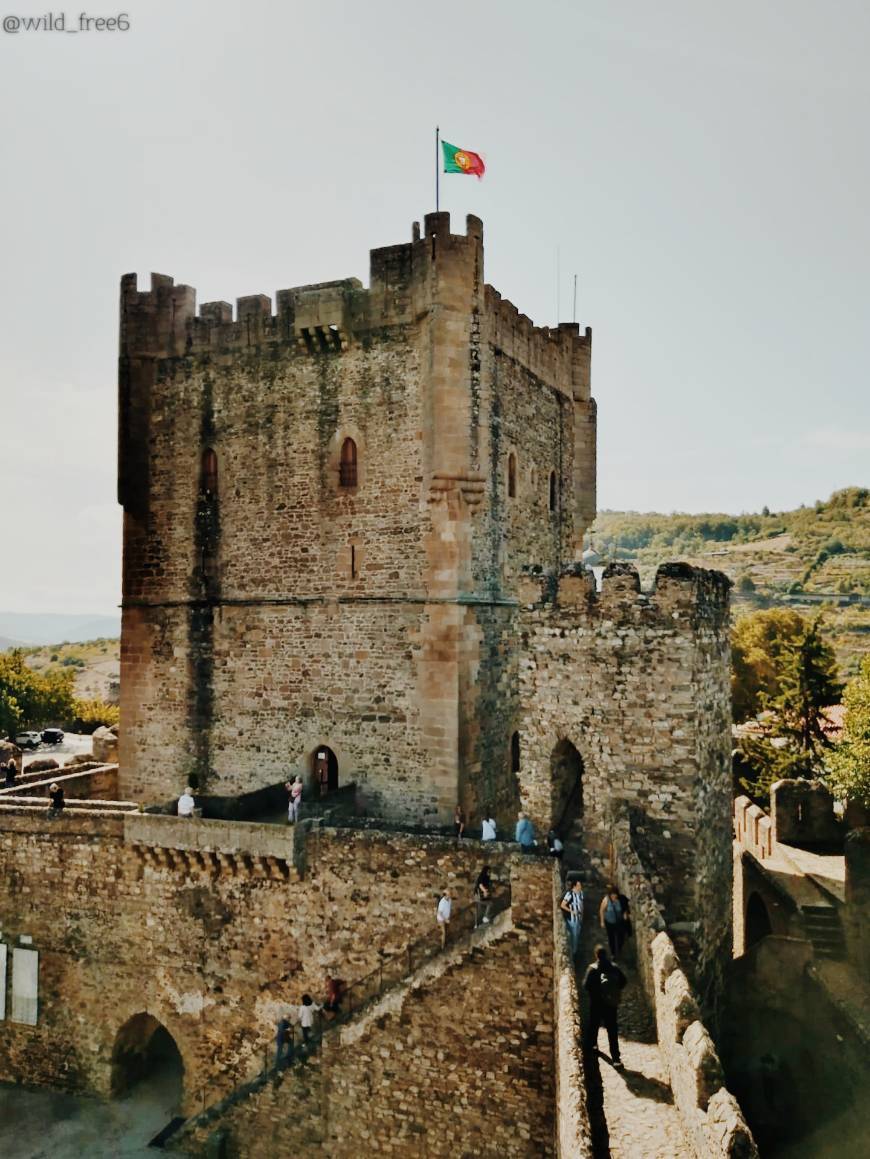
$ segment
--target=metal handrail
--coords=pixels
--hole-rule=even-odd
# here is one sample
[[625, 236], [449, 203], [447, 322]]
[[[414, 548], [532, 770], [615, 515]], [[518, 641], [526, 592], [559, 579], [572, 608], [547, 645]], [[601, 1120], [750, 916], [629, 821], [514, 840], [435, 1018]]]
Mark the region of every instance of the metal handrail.
[[[328, 1032], [346, 1023], [364, 1007], [374, 1002], [388, 990], [415, 972], [419, 967], [444, 950], [455, 949], [464, 944], [470, 945], [478, 924], [479, 903], [476, 899], [451, 914], [446, 946], [442, 947], [440, 930], [433, 929], [408, 944], [401, 950], [385, 956], [379, 965], [345, 989], [340, 999], [341, 1009], [331, 1017], [325, 1017], [322, 1010], [316, 1013], [315, 1026], [306, 1044], [292, 1023], [289, 1028], [289, 1048], [283, 1064], [285, 1070], [303, 1056], [307, 1057], [317, 1049]], [[511, 887], [509, 882], [501, 887], [495, 881], [492, 896], [487, 900], [491, 919], [511, 906]], [[257, 1086], [265, 1079], [278, 1071], [273, 1060], [276, 1050], [274, 1039], [271, 1044], [263, 1044], [264, 1068], [240, 1087]], [[261, 991], [290, 979], [290, 975], [286, 973], [261, 985]], [[205, 1112], [204, 1085], [194, 1093], [203, 1106], [200, 1114]]]

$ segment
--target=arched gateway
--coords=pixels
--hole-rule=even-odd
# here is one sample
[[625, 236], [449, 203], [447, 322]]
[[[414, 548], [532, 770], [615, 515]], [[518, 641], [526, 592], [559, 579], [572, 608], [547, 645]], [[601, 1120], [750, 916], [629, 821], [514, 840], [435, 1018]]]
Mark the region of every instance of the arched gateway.
[[111, 1091], [114, 1096], [123, 1095], [144, 1080], [159, 1082], [163, 1094], [173, 1103], [180, 1105], [183, 1091], [184, 1064], [176, 1042], [167, 1029], [152, 1014], [141, 1012], [130, 1018], [118, 1032], [112, 1054]]
[[567, 738], [562, 738], [553, 749], [550, 760], [551, 812], [551, 825], [563, 833], [571, 827], [572, 823], [583, 815], [583, 761], [577, 749]]

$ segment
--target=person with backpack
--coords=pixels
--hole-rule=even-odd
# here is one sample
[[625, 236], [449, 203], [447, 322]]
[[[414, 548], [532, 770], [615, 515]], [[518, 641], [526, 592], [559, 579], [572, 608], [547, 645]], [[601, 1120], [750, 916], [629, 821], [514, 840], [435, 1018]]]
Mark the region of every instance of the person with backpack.
[[619, 956], [626, 938], [631, 930], [628, 921], [629, 904], [627, 898], [620, 894], [615, 885], [608, 885], [607, 891], [602, 899], [599, 910], [599, 918], [601, 927], [606, 930], [611, 957], [615, 961]]
[[582, 930], [584, 897], [581, 880], [575, 880], [561, 899], [560, 907], [566, 916], [572, 959], [575, 958], [580, 945]]
[[611, 961], [603, 944], [595, 947], [595, 959], [588, 969], [584, 981], [584, 987], [589, 996], [589, 1017], [587, 1025], [587, 1049], [596, 1050], [599, 1029], [603, 1025], [607, 1031], [611, 1063], [616, 1069], [622, 1069], [618, 1037], [618, 1008], [626, 981], [625, 974]]

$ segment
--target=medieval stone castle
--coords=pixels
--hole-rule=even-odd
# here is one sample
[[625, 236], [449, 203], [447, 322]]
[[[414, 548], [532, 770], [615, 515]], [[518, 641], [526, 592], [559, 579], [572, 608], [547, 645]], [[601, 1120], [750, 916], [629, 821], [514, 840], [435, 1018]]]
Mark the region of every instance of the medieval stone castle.
[[[31, 994], [28, 1019], [0, 1020], [0, 1077], [105, 1093], [122, 1090], [146, 1067], [157, 1035], [170, 1039], [183, 1067], [181, 1147], [193, 1154], [592, 1155], [578, 1031], [576, 982], [566, 954], [552, 863], [500, 840], [484, 851], [511, 901], [489, 932], [418, 962], [412, 946], [432, 932], [434, 895], [446, 881], [465, 900], [484, 853], [476, 839], [483, 810], [493, 810], [504, 838], [524, 808], [542, 837], [551, 826], [576, 839], [588, 873], [616, 875], [635, 901], [639, 972], [668, 1045], [674, 1099], [686, 1119], [687, 1155], [753, 1154], [752, 1139], [722, 1077], [712, 1038], [731, 941], [731, 814], [727, 580], [680, 564], [660, 569], [653, 591], [642, 592], [634, 570], [612, 565], [598, 584], [582, 560], [583, 538], [595, 515], [596, 405], [590, 393], [591, 330], [538, 328], [484, 281], [483, 224], [470, 215], [461, 235], [437, 212], [405, 243], [372, 251], [368, 289], [354, 278], [278, 291], [275, 305], [264, 295], [196, 306], [194, 289], [154, 274], [147, 290], [130, 274], [121, 283], [119, 500], [125, 509], [120, 762], [59, 818], [17, 796], [0, 802], [3, 997]], [[256, 1080], [279, 1010], [332, 971], [354, 980], [381, 969], [379, 992], [304, 1065], [265, 1085]], [[292, 830], [262, 821], [262, 815], [298, 773], [319, 810]], [[185, 783], [194, 785], [202, 819], [171, 815]], [[469, 820], [469, 841], [444, 836], [458, 802]], [[452, 1150], [450, 1120], [461, 1108], [466, 1150]], [[473, 1094], [485, 1074], [487, 1099]]]

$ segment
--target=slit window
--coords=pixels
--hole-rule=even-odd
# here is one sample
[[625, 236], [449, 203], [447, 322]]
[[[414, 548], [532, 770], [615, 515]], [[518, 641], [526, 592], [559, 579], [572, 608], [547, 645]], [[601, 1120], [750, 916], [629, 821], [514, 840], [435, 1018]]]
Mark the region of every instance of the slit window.
[[343, 442], [341, 447], [339, 469], [339, 478], [340, 486], [344, 488], [353, 488], [357, 486], [357, 446], [353, 439], [347, 437]]
[[511, 769], [514, 774], [520, 772], [520, 737], [519, 732], [514, 732], [511, 737], [510, 747], [511, 757]]
[[218, 484], [218, 468], [217, 455], [213, 449], [209, 448], [203, 450], [201, 468], [201, 484], [203, 492], [207, 495], [216, 495]]
[[549, 478], [549, 510], [552, 512], [556, 511], [557, 503], [557, 477], [555, 471], [551, 471]]
[[516, 497], [517, 483], [517, 463], [515, 453], [510, 453], [508, 457], [508, 470], [507, 485], [508, 495], [511, 499]]

